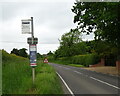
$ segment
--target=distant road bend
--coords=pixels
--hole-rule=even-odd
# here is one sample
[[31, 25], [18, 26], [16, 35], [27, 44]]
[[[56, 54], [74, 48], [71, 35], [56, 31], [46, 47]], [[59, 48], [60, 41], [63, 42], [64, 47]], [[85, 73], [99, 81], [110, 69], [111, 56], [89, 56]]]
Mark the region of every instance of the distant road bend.
[[69, 87], [67, 88], [69, 91], [71, 95], [72, 93], [72, 96], [76, 96], [78, 94], [87, 94], [85, 95], [89, 94], [88, 96], [91, 94], [96, 94], [95, 96], [100, 94], [100, 95], [101, 96], [101, 94], [103, 94], [106, 96], [120, 96], [120, 84], [119, 82], [120, 78], [115, 76], [112, 76], [108, 75], [95, 72], [83, 69], [84, 68], [81, 68], [69, 66], [57, 64], [49, 63], [49, 64], [55, 68], [57, 73], [62, 80], [62, 82], [64, 82], [66, 87]]

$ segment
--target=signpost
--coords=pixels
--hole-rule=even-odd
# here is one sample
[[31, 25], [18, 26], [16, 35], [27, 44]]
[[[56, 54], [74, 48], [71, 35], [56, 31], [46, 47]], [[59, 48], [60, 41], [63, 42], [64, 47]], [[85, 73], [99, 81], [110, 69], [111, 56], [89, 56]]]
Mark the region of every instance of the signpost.
[[33, 25], [33, 17], [31, 17], [31, 19], [22, 20], [22, 34], [31, 34], [31, 37], [27, 38], [27, 43], [29, 44], [29, 48], [30, 60], [30, 65], [32, 68], [32, 76], [33, 84], [34, 86], [35, 74], [35, 67], [37, 66], [36, 61], [37, 61], [36, 56], [37, 52], [37, 48], [36, 44], [38, 43], [38, 38], [34, 38]]
[[22, 34], [31, 34], [32, 29], [31, 31], [31, 25], [30, 27], [31, 23], [31, 20], [29, 19], [27, 20], [22, 20]]

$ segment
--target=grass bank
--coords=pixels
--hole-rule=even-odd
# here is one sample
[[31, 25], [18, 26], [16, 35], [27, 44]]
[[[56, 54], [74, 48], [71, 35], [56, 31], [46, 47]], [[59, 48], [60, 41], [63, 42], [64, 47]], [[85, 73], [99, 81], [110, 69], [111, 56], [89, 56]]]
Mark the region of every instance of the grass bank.
[[35, 68], [36, 70], [35, 84], [33, 88], [32, 83], [32, 69], [29, 65], [29, 60], [26, 58], [20, 57], [13, 54], [9, 54], [6, 52], [2, 50], [2, 93], [5, 94], [63, 94], [63, 92], [60, 84], [59, 79], [54, 69], [50, 65], [46, 64], [43, 63], [39, 61], [37, 62], [38, 66]]

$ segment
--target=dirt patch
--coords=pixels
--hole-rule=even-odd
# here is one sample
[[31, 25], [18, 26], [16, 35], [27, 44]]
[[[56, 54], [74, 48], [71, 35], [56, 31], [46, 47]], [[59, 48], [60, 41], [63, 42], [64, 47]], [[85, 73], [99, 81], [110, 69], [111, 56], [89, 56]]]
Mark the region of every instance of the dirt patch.
[[109, 67], [103, 66], [105, 67], [95, 67], [83, 68], [85, 69], [98, 72], [105, 73], [105, 74], [118, 75], [116, 76], [120, 75], [120, 71], [119, 73], [116, 67]]

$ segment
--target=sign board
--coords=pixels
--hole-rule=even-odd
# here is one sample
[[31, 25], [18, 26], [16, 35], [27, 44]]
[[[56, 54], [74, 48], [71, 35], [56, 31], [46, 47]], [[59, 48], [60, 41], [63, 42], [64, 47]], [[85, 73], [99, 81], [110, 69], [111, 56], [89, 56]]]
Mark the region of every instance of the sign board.
[[36, 58], [36, 51], [30, 51], [30, 66], [35, 67], [33, 66], [37, 66], [36, 61], [37, 61]]
[[22, 20], [22, 34], [31, 34], [31, 20]]
[[35, 44], [33, 45], [38, 44], [38, 38], [33, 38], [33, 42], [32, 39], [32, 37], [28, 37], [30, 38], [27, 38], [27, 43], [30, 44]]
[[48, 63], [48, 60], [46, 59], [44, 59], [44, 63]]
[[37, 61], [36, 58], [37, 51], [36, 50], [36, 45], [30, 45], [30, 66], [35, 67], [33, 66], [37, 66], [36, 61]]
[[36, 45], [30, 45], [29, 49], [30, 47], [30, 51], [37, 51]]

